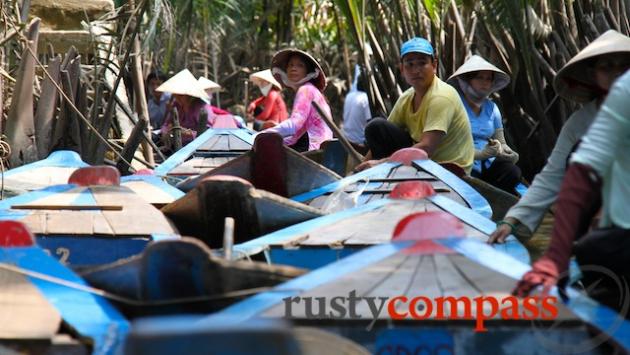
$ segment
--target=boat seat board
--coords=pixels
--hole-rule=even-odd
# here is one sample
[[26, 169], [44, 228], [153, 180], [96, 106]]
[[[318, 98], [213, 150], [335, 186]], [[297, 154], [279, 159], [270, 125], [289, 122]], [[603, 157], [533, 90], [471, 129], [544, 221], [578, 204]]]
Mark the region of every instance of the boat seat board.
[[[397, 253], [354, 272], [342, 275], [333, 281], [299, 293], [299, 297], [324, 297], [345, 296], [354, 290], [357, 297], [386, 297], [391, 298], [402, 295], [409, 297], [424, 296], [431, 298], [452, 296], [457, 297], [467, 296], [473, 298], [481, 296], [490, 296], [501, 297], [510, 295], [516, 280], [490, 269], [471, 260], [460, 254], [407, 254], [409, 253]], [[577, 316], [560, 304], [557, 304], [559, 313], [556, 319], [561, 326], [575, 325], [581, 322]], [[286, 304], [281, 303], [264, 312], [262, 316], [273, 317], [284, 317]], [[369, 320], [372, 314], [366, 301], [360, 301], [356, 308], [357, 314]], [[293, 319], [306, 321], [306, 307], [293, 307], [292, 312]], [[389, 312], [381, 312], [378, 319], [390, 319]], [[430, 319], [436, 320], [437, 307], [433, 307]], [[471, 307], [472, 316], [475, 317], [475, 307]], [[450, 311], [449, 307], [445, 307], [446, 315]], [[495, 320], [500, 321], [500, 315], [496, 315]], [[521, 321], [530, 325], [530, 320]], [[443, 322], [453, 322], [451, 319]]]
[[[21, 220], [34, 234], [43, 235], [90, 235], [113, 236], [147, 236], [153, 234], [162, 234], [171, 235], [177, 233], [158, 209], [155, 208], [127, 187], [113, 186], [92, 186], [86, 187], [74, 188], [19, 204], [20, 211], [26, 213]], [[87, 208], [87, 210], [76, 210], [76, 206]], [[102, 206], [105, 208], [89, 209], [93, 206]], [[69, 210], [63, 206], [71, 206]], [[41, 207], [50, 207], [47, 210]], [[29, 206], [35, 207], [29, 210]]]
[[58, 311], [50, 304], [36, 287], [24, 276], [13, 271], [0, 268], [0, 322], [2, 325], [0, 328], [0, 339], [50, 339], [54, 337], [60, 327], [61, 321], [61, 317]]
[[252, 145], [238, 137], [234, 136], [230, 134], [218, 134], [212, 137], [198, 148], [199, 151], [247, 151], [251, 149]]
[[214, 169], [224, 164], [233, 159], [233, 157], [194, 157], [179, 165], [169, 172], [170, 175], [197, 175], [202, 174], [207, 171]]

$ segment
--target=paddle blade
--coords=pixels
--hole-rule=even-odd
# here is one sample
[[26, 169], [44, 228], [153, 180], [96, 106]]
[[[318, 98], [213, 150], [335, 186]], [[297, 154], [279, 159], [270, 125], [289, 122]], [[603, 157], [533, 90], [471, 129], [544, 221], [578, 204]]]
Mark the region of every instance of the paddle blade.
[[465, 232], [463, 224], [455, 217], [445, 212], [439, 211], [430, 211], [411, 214], [401, 220], [394, 229], [392, 240], [396, 240], [400, 241], [405, 240], [421, 240], [438, 239], [452, 237], [465, 237]]
[[390, 198], [394, 199], [417, 200], [425, 198], [436, 194], [431, 184], [423, 181], [403, 181], [405, 182], [398, 183], [391, 192], [389, 196]]
[[72, 173], [68, 181], [69, 184], [75, 184], [80, 186], [101, 185], [105, 185], [116, 186], [120, 185], [120, 174], [118, 170], [111, 166], [92, 166], [78, 169]]
[[416, 148], [404, 148], [395, 152], [388, 160], [391, 162], [398, 162], [403, 164], [409, 167], [414, 160], [424, 160], [428, 159], [428, 154], [424, 150]]
[[34, 239], [32, 235], [25, 225], [20, 222], [7, 220], [8, 221], [0, 221], [0, 247], [6, 248], [7, 247], [19, 247], [30, 246], [34, 245]]

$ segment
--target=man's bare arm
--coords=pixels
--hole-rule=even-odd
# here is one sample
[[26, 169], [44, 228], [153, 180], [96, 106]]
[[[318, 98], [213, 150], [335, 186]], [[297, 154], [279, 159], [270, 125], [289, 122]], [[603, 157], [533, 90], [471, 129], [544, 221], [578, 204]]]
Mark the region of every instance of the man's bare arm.
[[430, 158], [435, 151], [445, 135], [445, 132], [436, 130], [431, 131], [423, 132], [420, 142], [413, 145], [414, 148], [418, 148], [423, 150], [427, 153]]

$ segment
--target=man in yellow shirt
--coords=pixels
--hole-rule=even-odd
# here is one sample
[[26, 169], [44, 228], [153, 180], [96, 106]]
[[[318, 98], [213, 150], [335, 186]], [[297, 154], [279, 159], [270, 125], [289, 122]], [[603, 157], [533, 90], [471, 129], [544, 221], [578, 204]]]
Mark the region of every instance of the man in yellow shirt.
[[436, 75], [437, 64], [432, 45], [425, 39], [416, 37], [404, 43], [401, 48], [401, 59], [400, 70], [407, 83], [412, 86], [398, 99], [387, 120], [381, 119], [373, 119], [365, 129], [366, 144], [371, 149], [366, 156], [366, 160], [354, 170], [362, 170], [383, 162], [393, 153], [401, 148], [412, 147], [425, 150], [431, 159], [439, 163], [459, 176], [470, 173], [474, 159], [474, 149], [470, 125], [466, 112], [459, 95], [454, 88], [440, 80]]

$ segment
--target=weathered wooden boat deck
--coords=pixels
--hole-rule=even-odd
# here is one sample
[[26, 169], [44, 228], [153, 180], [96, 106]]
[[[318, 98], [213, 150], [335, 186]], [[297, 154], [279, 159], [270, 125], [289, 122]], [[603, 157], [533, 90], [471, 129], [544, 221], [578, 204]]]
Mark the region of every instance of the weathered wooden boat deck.
[[[390, 242], [396, 224], [404, 217], [412, 213], [434, 211], [446, 211], [461, 221], [467, 237], [484, 242], [497, 226], [491, 220], [453, 201], [447, 197], [438, 194], [419, 200], [396, 200], [388, 198], [379, 199], [370, 203], [347, 210], [324, 216], [289, 227], [242, 244], [236, 245], [234, 249], [238, 255], [251, 255], [265, 251], [269, 261], [311, 268], [319, 267], [353, 253], [368, 246]], [[523, 262], [529, 263], [529, 253], [514, 236], [509, 236], [505, 243], [492, 245], [494, 248], [506, 253]]]
[[184, 147], [175, 153], [156, 168], [155, 173], [161, 176], [185, 177], [199, 175], [218, 167], [250, 150], [253, 144], [253, 139], [250, 131], [243, 129], [208, 129], [208, 130]]
[[[461, 302], [456, 310], [451, 313], [450, 305], [442, 308], [442, 316], [437, 315], [437, 297], [468, 297], [474, 305], [476, 297], [496, 297], [501, 304], [503, 297], [509, 296], [519, 278], [528, 270], [529, 266], [495, 250], [491, 246], [469, 238], [445, 238], [416, 241], [410, 240], [374, 246], [234, 305], [204, 320], [201, 324], [246, 322], [258, 318], [281, 318], [290, 320], [294, 326], [314, 327], [335, 332], [362, 344], [375, 353], [399, 348], [410, 353], [418, 349], [432, 350], [444, 346], [452, 353], [503, 352], [553, 354], [562, 350], [575, 352], [598, 353], [591, 341], [594, 336], [593, 329], [598, 329], [606, 339], [612, 339], [624, 348], [630, 347], [630, 323], [610, 309], [573, 290], [569, 290], [569, 301], [563, 303], [554, 289], [551, 295], [556, 297], [557, 316], [539, 314], [517, 319], [503, 319], [500, 311], [491, 317], [487, 303], [480, 308], [469, 307], [470, 317], [464, 317], [466, 309]], [[392, 307], [399, 315], [407, 313], [401, 320], [388, 312], [389, 303], [385, 304], [375, 319], [372, 314], [382, 298], [388, 302], [398, 296], [407, 296], [407, 301], [394, 303]], [[425, 296], [433, 302], [431, 311], [422, 300], [415, 310], [421, 316], [428, 315], [427, 319], [413, 319], [410, 314], [411, 298]], [[489, 331], [480, 333], [474, 331], [477, 316], [485, 315], [483, 324]], [[351, 295], [361, 300], [355, 300], [355, 314], [351, 316], [348, 299]], [[519, 315], [526, 314], [521, 300], [516, 303]], [[371, 306], [364, 297], [373, 297], [376, 303]], [[335, 298], [342, 300], [336, 309], [332, 305]], [[339, 306], [346, 310], [342, 315]]]

